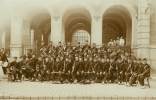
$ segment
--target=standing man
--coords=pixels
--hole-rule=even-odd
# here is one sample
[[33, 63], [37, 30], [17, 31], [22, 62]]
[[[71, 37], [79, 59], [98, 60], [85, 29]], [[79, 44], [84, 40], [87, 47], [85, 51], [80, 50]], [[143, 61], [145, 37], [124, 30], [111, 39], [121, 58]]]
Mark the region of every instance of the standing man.
[[79, 58], [76, 54], [75, 59], [75, 60], [73, 64], [72, 71], [72, 75], [74, 83], [76, 81], [77, 81], [78, 72], [79, 66]]
[[119, 46], [123, 47], [125, 45], [125, 41], [123, 37], [121, 36], [119, 40]]
[[104, 83], [107, 83], [109, 80], [110, 79], [109, 74], [110, 61], [108, 57], [106, 57], [106, 63], [105, 61], [103, 66], [104, 68], [103, 67], [104, 74]]
[[123, 81], [124, 80], [123, 77], [124, 74], [123, 69], [124, 65], [123, 67], [123, 62], [121, 58], [118, 58], [117, 63], [116, 61], [117, 72], [117, 76], [118, 82], [120, 85]]
[[110, 58], [110, 65], [109, 70], [110, 82], [113, 83], [114, 83], [117, 78], [117, 73], [115, 60], [112, 58]]

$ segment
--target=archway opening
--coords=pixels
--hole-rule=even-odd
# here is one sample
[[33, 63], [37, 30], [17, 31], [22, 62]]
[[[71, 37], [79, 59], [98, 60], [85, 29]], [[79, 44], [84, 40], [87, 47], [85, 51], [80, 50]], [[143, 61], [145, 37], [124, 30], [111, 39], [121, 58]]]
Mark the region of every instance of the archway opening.
[[50, 14], [46, 11], [41, 11], [43, 12], [39, 12], [34, 14], [33, 15], [31, 19], [31, 29], [35, 30], [34, 31], [34, 41], [35, 49], [38, 50], [39, 50], [39, 49], [43, 44], [46, 45], [48, 44], [50, 40], [51, 28], [51, 18]]
[[67, 11], [63, 17], [63, 22], [65, 35], [65, 39], [66, 43], [70, 42], [71, 43], [74, 45], [77, 43], [75, 42], [80, 42], [82, 46], [83, 45], [83, 43], [84, 45], [87, 40], [90, 44], [91, 27], [91, 17], [89, 12], [87, 12], [89, 11], [83, 8], [75, 8], [77, 9], [72, 9]]
[[105, 11], [105, 12], [103, 16], [103, 33], [102, 40], [104, 44], [108, 43], [111, 39], [115, 40], [119, 37], [124, 37], [125, 41], [127, 46], [130, 46], [131, 45], [132, 29], [132, 20], [129, 12], [125, 7], [121, 6], [113, 6], [109, 8]]
[[90, 43], [90, 33], [89, 35], [88, 31], [84, 30], [77, 30], [79, 31], [75, 31], [72, 35], [72, 42], [70, 42], [74, 45], [77, 45], [75, 44], [79, 43], [83, 45], [85, 45], [86, 41], [88, 43]]

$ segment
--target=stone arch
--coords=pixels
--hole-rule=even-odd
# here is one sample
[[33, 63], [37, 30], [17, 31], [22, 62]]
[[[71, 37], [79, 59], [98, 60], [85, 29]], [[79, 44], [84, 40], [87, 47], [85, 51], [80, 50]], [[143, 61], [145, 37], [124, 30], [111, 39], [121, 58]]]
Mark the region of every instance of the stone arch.
[[1, 15], [0, 23], [1, 21], [0, 26], [0, 48], [5, 48], [8, 52], [10, 48], [10, 44], [11, 30], [11, 21], [10, 16], [6, 16], [8, 17]]
[[29, 18], [30, 26], [30, 30], [33, 29], [34, 31], [34, 43], [37, 51], [41, 46], [43, 44], [41, 43], [48, 44], [49, 40], [50, 42], [50, 37], [49, 39], [51, 32], [51, 13], [47, 10], [49, 9], [43, 8], [35, 8], [28, 12], [28, 15], [31, 15], [27, 18]]
[[137, 42], [136, 38], [137, 40], [136, 36], [137, 37], [136, 33], [137, 35], [137, 6], [133, 5], [133, 6], [129, 4], [128, 5], [128, 1], [125, 1], [121, 2], [113, 2], [109, 3], [101, 9], [104, 9], [100, 11], [102, 12], [100, 12], [102, 16], [103, 15], [104, 15], [105, 12], [110, 8], [116, 6], [122, 7], [122, 8], [127, 10], [131, 19], [131, 42], [130, 45], [131, 43], [131, 48], [135, 49], [137, 44], [136, 40]]
[[63, 24], [65, 36], [65, 40], [66, 42], [70, 42], [72, 41], [72, 37], [71, 37], [74, 32], [78, 30], [85, 30], [89, 33], [91, 33], [91, 15], [89, 10], [83, 7], [76, 7], [72, 8], [65, 10], [63, 17]]
[[[123, 36], [125, 37], [126, 41], [126, 45], [132, 46], [131, 45], [133, 44], [132, 40], [133, 36], [132, 32], [133, 33], [135, 29], [132, 26], [134, 25], [133, 22], [132, 12], [129, 11], [126, 6], [120, 5], [110, 5], [108, 8], [107, 6], [103, 14], [103, 42], [105, 43], [109, 41], [109, 39], [113, 38], [114, 39], [118, 36], [124, 35]], [[116, 30], [112, 29], [114, 28], [118, 29]], [[112, 32], [113, 34], [110, 33]], [[111, 30], [108, 30], [109, 29]]]

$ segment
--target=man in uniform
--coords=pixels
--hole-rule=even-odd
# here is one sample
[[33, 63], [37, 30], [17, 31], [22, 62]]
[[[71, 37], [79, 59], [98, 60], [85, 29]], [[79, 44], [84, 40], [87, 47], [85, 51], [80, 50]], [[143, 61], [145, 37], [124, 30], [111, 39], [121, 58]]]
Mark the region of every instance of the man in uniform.
[[94, 74], [94, 72], [93, 74], [94, 70], [93, 65], [94, 65], [93, 61], [93, 57], [91, 55], [89, 58], [89, 62], [87, 76], [90, 84], [93, 80]]
[[46, 57], [45, 60], [44, 64], [46, 67], [47, 71], [46, 74], [47, 72], [46, 80], [50, 80], [51, 78], [51, 73], [53, 64], [51, 60], [50, 62], [50, 58]]
[[125, 45], [125, 41], [123, 37], [121, 36], [119, 40], [119, 46], [123, 47]]
[[137, 60], [135, 59], [133, 59], [132, 69], [131, 72], [131, 76], [129, 82], [129, 84], [131, 87], [134, 83], [135, 85], [137, 80], [138, 75], [137, 71], [139, 66], [138, 65]]
[[60, 57], [59, 66], [58, 64], [59, 70], [59, 79], [60, 83], [63, 83], [65, 77], [64, 76], [64, 71], [63, 73], [64, 69], [64, 58], [62, 54]]
[[[8, 62], [7, 56], [6, 52], [4, 48], [3, 47], [0, 51], [0, 57], [3, 65], [5, 62]], [[7, 66], [2, 66], [3, 72], [5, 75], [7, 72]]]
[[102, 81], [103, 74], [102, 76], [103, 72], [102, 59], [104, 58], [100, 58], [99, 56], [97, 63], [98, 61], [96, 68], [95, 67], [96, 71], [96, 81], [97, 83], [101, 83]]
[[50, 78], [53, 82], [54, 81], [54, 77], [55, 65], [55, 55], [54, 55], [50, 57], [50, 63], [49, 61], [50, 65], [51, 69], [50, 67], [51, 70], [50, 71]]
[[123, 81], [123, 63], [121, 58], [118, 58], [116, 63], [117, 71], [117, 78], [120, 85]]
[[84, 75], [84, 65], [82, 56], [79, 56], [79, 62], [77, 74], [77, 82], [83, 83]]
[[17, 61], [16, 72], [17, 76], [16, 76], [18, 81], [19, 79], [21, 82], [22, 76], [22, 66], [24, 65], [23, 58], [21, 56]]
[[36, 67], [35, 71], [33, 73], [34, 77], [33, 75], [33, 81], [41, 81], [42, 79], [41, 78], [41, 74], [40, 65], [37, 64]]
[[93, 68], [92, 72], [93, 70], [92, 77], [92, 82], [98, 82], [96, 81], [97, 77], [97, 72], [98, 60], [98, 56], [96, 54], [95, 57], [93, 59]]
[[59, 77], [59, 68], [60, 64], [59, 61], [60, 63], [60, 58], [57, 56], [55, 61], [53, 70], [52, 75], [54, 81], [58, 81]]
[[126, 66], [126, 73], [125, 71], [126, 79], [126, 84], [129, 83], [129, 80], [131, 76], [131, 73], [133, 64], [131, 59], [128, 59], [128, 63], [124, 66]]
[[84, 71], [83, 69], [84, 73], [84, 76], [83, 77], [84, 83], [88, 83], [89, 79], [89, 74], [88, 76], [89, 72], [88, 74], [89, 70], [89, 62], [87, 57], [84, 57]]
[[114, 83], [117, 78], [117, 73], [116, 66], [115, 62], [113, 58], [110, 58], [110, 65], [109, 70], [110, 82], [113, 83]]
[[64, 81], [67, 82], [65, 81], [69, 82], [72, 82], [71, 71], [72, 73], [72, 62], [70, 57], [66, 57], [64, 63]]
[[110, 61], [108, 57], [106, 57], [106, 62], [104, 62], [102, 61], [104, 65], [103, 64], [104, 69], [103, 67], [104, 77], [104, 81], [106, 84], [109, 80], [110, 79], [109, 74]]
[[[142, 64], [143, 71], [138, 75], [138, 80], [140, 85], [143, 86], [144, 86], [144, 81], [146, 77], [148, 81], [149, 82], [149, 80], [148, 80], [150, 76], [150, 70], [151, 70], [150, 66], [147, 62], [147, 60], [148, 59], [144, 58]], [[149, 85], [149, 83], [147, 84]], [[151, 86], [149, 86], [149, 87], [150, 87]]]
[[77, 81], [78, 72], [79, 66], [79, 58], [77, 54], [75, 57], [75, 60], [73, 64], [72, 73], [73, 80], [74, 82]]
[[31, 57], [29, 61], [30, 71], [30, 75], [29, 73], [30, 77], [29, 76], [30, 80], [33, 80], [34, 78], [34, 73], [36, 69], [36, 64], [40, 65], [41, 67], [42, 63], [42, 58], [38, 58], [38, 60], [35, 55], [32, 55], [32, 59]]
[[14, 57], [12, 62], [10, 63], [9, 68], [9, 72], [10, 72], [8, 76], [9, 80], [14, 81], [18, 80], [17, 79], [17, 57]]

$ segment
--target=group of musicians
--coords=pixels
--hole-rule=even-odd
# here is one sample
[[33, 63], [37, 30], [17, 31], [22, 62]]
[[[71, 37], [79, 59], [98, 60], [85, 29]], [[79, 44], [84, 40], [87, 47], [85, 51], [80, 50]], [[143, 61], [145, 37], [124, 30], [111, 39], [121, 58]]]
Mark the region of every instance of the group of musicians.
[[[14, 60], [10, 62], [4, 71], [8, 76], [8, 80], [11, 81], [25, 80], [36, 81], [50, 81], [58, 83], [81, 83], [85, 84], [94, 83], [112, 83], [125, 84], [125, 83], [131, 86], [138, 84], [139, 84], [144, 87], [144, 80], [148, 77], [150, 77], [150, 66], [147, 62], [146, 58], [140, 59], [142, 58], [136, 58], [130, 50], [126, 47], [122, 45], [110, 45], [110, 41], [106, 47], [106, 45], [98, 46], [94, 43], [92, 46], [87, 43], [82, 46], [79, 42], [76, 46], [72, 46], [69, 42], [65, 45], [63, 45], [60, 41], [57, 46], [52, 44], [52, 42], [51, 41], [48, 45], [42, 44], [39, 55], [37, 55], [33, 52], [29, 52], [28, 54], [21, 57], [20, 58], [14, 57]], [[1, 52], [0, 60], [7, 61], [6, 60], [5, 54]]]

